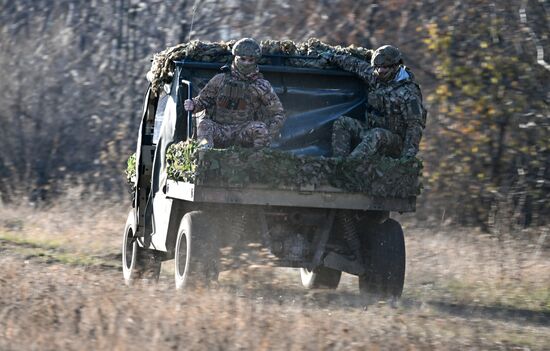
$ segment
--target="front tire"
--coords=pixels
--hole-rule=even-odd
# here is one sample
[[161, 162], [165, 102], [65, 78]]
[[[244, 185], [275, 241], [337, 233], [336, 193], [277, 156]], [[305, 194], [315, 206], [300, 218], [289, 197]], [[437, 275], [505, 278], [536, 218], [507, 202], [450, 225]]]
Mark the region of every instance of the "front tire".
[[135, 279], [145, 279], [154, 281], [158, 281], [160, 275], [161, 263], [160, 255], [151, 250], [145, 249], [139, 246], [135, 233], [137, 229], [135, 218], [135, 210], [133, 209], [129, 211], [123, 235], [122, 246], [122, 261], [123, 275], [125, 283], [129, 286]]
[[188, 285], [197, 286], [207, 286], [214, 282], [218, 279], [219, 270], [218, 266], [219, 256], [218, 244], [214, 232], [211, 227], [211, 220], [203, 211], [194, 211], [185, 214], [181, 221], [177, 236], [175, 248], [175, 283], [176, 289], [181, 289]]
[[364, 258], [366, 273], [359, 277], [359, 288], [361, 293], [381, 299], [392, 298], [399, 298], [403, 290], [405, 275], [406, 256], [403, 230], [398, 222], [391, 218], [380, 224], [368, 226], [362, 236]]
[[337, 289], [341, 276], [342, 272], [340, 271], [325, 267], [319, 267], [314, 270], [310, 270], [306, 268], [300, 268], [301, 280], [302, 284], [305, 288], [310, 289]]

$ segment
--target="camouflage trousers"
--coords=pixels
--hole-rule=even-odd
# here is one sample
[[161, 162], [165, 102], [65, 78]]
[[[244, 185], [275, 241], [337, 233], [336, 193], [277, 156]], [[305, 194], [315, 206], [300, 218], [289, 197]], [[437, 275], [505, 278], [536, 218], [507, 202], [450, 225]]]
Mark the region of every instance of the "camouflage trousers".
[[368, 129], [365, 123], [350, 117], [342, 116], [335, 121], [333, 125], [332, 140], [332, 153], [333, 157], [349, 157], [359, 158], [378, 154], [395, 157], [399, 157], [401, 152], [403, 142], [400, 136], [386, 129], [380, 128], [376, 128]]
[[211, 147], [220, 148], [224, 148], [235, 145], [245, 147], [263, 147], [268, 145], [270, 140], [267, 126], [264, 122], [252, 121], [235, 124], [224, 124], [218, 123], [210, 119], [203, 119], [199, 124], [197, 130], [197, 137], [200, 143], [205, 143]]

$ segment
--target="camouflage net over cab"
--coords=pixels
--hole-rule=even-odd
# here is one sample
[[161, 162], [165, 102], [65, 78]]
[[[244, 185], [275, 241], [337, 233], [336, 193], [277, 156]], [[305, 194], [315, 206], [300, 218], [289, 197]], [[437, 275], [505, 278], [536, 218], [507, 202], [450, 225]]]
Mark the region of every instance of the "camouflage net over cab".
[[419, 195], [421, 187], [419, 179], [423, 163], [417, 159], [396, 159], [388, 157], [375, 157], [359, 160], [303, 156], [298, 156], [285, 152], [272, 149], [250, 149], [234, 147], [223, 149], [198, 150], [194, 142], [181, 142], [171, 146], [167, 152], [168, 168], [168, 177], [174, 180], [192, 182], [198, 185], [205, 185], [227, 187], [243, 187], [251, 183], [266, 185], [275, 188], [280, 186], [293, 187], [330, 185], [351, 192], [360, 192], [375, 196], [401, 198]]
[[[346, 55], [352, 55], [359, 58], [370, 61], [373, 51], [365, 48], [352, 46], [346, 47], [328, 45], [315, 38], [311, 38], [305, 42], [295, 42], [288, 40], [265, 40], [260, 42], [263, 57], [259, 60], [259, 64], [273, 64], [273, 61], [282, 57], [285, 59], [284, 64], [295, 67], [305, 67], [325, 69], [335, 68], [319, 55], [328, 52]], [[151, 68], [146, 77], [152, 84], [153, 94], [158, 94], [164, 82], [169, 82], [174, 70], [174, 61], [186, 59], [191, 61], [206, 62], [228, 63], [232, 57], [231, 51], [235, 41], [221, 42], [204, 42], [196, 40], [171, 47], [154, 55]], [[272, 55], [279, 56], [274, 58]]]

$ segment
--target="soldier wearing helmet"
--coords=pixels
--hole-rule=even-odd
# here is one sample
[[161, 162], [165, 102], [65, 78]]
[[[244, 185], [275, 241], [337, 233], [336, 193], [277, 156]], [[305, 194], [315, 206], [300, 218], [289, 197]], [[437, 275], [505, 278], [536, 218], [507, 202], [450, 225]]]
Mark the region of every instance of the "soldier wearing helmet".
[[342, 68], [356, 74], [366, 82], [368, 89], [368, 98], [365, 115], [365, 122], [350, 117], [342, 116], [333, 123], [332, 143], [333, 155], [337, 157], [361, 157], [381, 154], [396, 157], [413, 157], [417, 154], [426, 120], [426, 111], [422, 103], [422, 94], [419, 86], [415, 81], [414, 76], [410, 70], [404, 66], [400, 51], [396, 47], [389, 45], [385, 45], [378, 48], [372, 55], [370, 63], [351, 56], [328, 54], [323, 57]]
[[264, 79], [259, 71], [257, 62], [261, 56], [261, 50], [259, 45], [254, 39], [244, 38], [235, 43], [232, 50], [234, 58], [230, 67], [221, 68], [224, 72], [216, 75], [211, 79], [195, 98], [186, 100], [184, 104], [184, 110], [198, 112], [205, 110], [204, 118], [198, 123], [197, 134], [199, 142], [206, 147], [224, 148], [233, 145], [248, 147], [259, 147], [268, 146], [272, 139], [278, 136], [285, 119], [284, 111], [281, 102], [268, 81]]

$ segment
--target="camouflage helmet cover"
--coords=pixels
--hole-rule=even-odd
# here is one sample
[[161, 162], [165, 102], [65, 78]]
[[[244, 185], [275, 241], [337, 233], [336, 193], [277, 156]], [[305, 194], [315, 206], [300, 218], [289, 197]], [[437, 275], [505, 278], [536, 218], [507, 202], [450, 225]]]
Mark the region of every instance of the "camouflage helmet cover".
[[403, 63], [402, 57], [399, 49], [391, 45], [385, 45], [378, 48], [374, 53], [371, 60], [371, 66], [391, 66]]
[[235, 56], [250, 56], [258, 58], [262, 57], [261, 56], [261, 50], [260, 46], [257, 41], [251, 38], [244, 38], [237, 41], [234, 45], [231, 53]]

